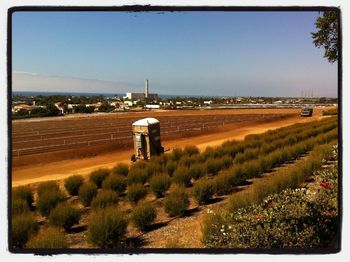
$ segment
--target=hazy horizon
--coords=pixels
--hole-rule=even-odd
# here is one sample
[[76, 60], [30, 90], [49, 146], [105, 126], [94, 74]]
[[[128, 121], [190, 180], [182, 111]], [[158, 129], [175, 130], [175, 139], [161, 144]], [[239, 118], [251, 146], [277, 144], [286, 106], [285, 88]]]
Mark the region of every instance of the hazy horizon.
[[300, 97], [302, 92], [313, 93], [314, 97], [337, 97], [337, 63], [331, 65], [323, 56], [323, 50], [314, 47], [310, 33], [316, 30], [314, 24], [319, 12], [176, 12], [170, 13], [142, 12], [138, 13], [122, 12], [14, 12], [13, 17], [12, 62], [13, 60], [12, 91], [102, 93], [143, 92], [144, 79], [150, 79], [150, 92], [169, 95], [196, 96], [233, 96]]

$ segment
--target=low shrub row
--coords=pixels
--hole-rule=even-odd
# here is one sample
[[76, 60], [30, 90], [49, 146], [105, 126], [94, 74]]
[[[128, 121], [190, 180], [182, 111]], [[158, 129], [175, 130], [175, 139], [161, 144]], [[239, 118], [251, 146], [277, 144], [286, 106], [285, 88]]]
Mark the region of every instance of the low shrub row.
[[216, 177], [213, 181], [215, 185], [216, 190], [216, 194], [221, 195], [229, 194], [233, 189], [235, 187], [241, 184], [248, 179], [256, 177], [259, 175], [272, 170], [274, 168], [282, 165], [282, 164], [295, 159], [300, 156], [313, 149], [314, 145], [326, 143], [334, 139], [337, 135], [336, 130], [331, 130], [324, 134], [306, 140], [298, 143], [291, 146], [285, 147], [282, 149], [276, 150], [258, 159], [251, 160], [243, 163], [243, 164], [234, 166], [230, 169]]
[[228, 209], [232, 212], [239, 208], [249, 205], [259, 203], [267, 196], [274, 193], [278, 193], [287, 188], [294, 188], [300, 185], [304, 181], [307, 176], [311, 176], [314, 172], [320, 169], [324, 160], [328, 158], [332, 151], [333, 144], [321, 145], [315, 147], [308, 157], [300, 162], [295, 163], [289, 168], [276, 171], [271, 179], [267, 181], [255, 181], [254, 190], [250, 191], [245, 191], [239, 192], [230, 197], [228, 204]]
[[[142, 163], [142, 169], [147, 170], [147, 179], [145, 175], [137, 176], [136, 181], [132, 178], [131, 181], [142, 183], [146, 182], [152, 175], [166, 173], [170, 176], [175, 176], [174, 181], [185, 186], [190, 186], [190, 178], [198, 179], [205, 174], [216, 175], [221, 171], [230, 167], [233, 163], [237, 164], [241, 164], [247, 161], [258, 158], [261, 154], [263, 156], [285, 146], [289, 146], [300, 142], [335, 128], [337, 125], [336, 119], [324, 120], [290, 126], [267, 132], [263, 134], [248, 136], [243, 142], [233, 141], [228, 141], [222, 144], [222, 146], [215, 148], [208, 147], [203, 153], [199, 153], [198, 147], [185, 148], [184, 150], [178, 149], [174, 149], [171, 154], [159, 156], [152, 159], [147, 163]], [[131, 169], [139, 169], [140, 165], [134, 165]], [[198, 166], [207, 168], [204, 172], [202, 168]]]

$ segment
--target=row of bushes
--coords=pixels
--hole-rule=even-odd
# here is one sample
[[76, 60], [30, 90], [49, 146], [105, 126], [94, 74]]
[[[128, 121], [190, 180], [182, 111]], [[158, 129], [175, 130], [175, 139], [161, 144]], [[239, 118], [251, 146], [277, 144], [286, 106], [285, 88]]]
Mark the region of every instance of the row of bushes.
[[[104, 248], [113, 248], [124, 247], [127, 245], [125, 236], [128, 223], [128, 218], [114, 207], [110, 206], [106, 206], [101, 208], [94, 210], [89, 220], [88, 227], [88, 239], [95, 245]], [[189, 204], [189, 200], [186, 188], [178, 186], [167, 195], [164, 200], [164, 210], [171, 216], [179, 216], [184, 214], [187, 209]], [[133, 210], [130, 216], [130, 219], [134, 226], [142, 231], [146, 231], [154, 221], [157, 215], [155, 207], [151, 203], [145, 202], [140, 202], [136, 204], [136, 200], [132, 199], [136, 205]], [[130, 186], [131, 188], [143, 186], [137, 183]]]
[[234, 141], [225, 142], [221, 147], [215, 148], [207, 148], [201, 155], [197, 147], [187, 147], [183, 150], [179, 149], [175, 149], [171, 154], [158, 156], [152, 159], [147, 163], [142, 163], [142, 166], [136, 165], [130, 168], [138, 171], [136, 176], [138, 180], [132, 178], [132, 182], [139, 182], [144, 183], [150, 179], [153, 174], [157, 174], [168, 173], [169, 176], [173, 176], [175, 181], [186, 186], [190, 185], [191, 178], [197, 179], [206, 174], [211, 174], [215, 175], [220, 171], [229, 167], [234, 163], [242, 163], [245, 161], [256, 158], [261, 154], [269, 153], [281, 147], [294, 144], [310, 137], [327, 131], [333, 128], [338, 124], [333, 119], [326, 121], [318, 121], [305, 124], [299, 124], [291, 127], [281, 128], [281, 131], [270, 131], [260, 135], [253, 135], [242, 142]]
[[217, 194], [222, 195], [227, 194], [231, 192], [233, 188], [241, 184], [248, 179], [256, 177], [261, 174], [268, 172], [274, 168], [283, 164], [289, 161], [293, 160], [311, 150], [315, 145], [319, 144], [323, 144], [329, 142], [337, 137], [337, 131], [335, 130], [318, 136], [281, 149], [272, 152], [262, 157], [244, 163], [240, 165], [236, 165], [234, 166], [226, 172], [221, 174], [214, 179], [213, 183], [215, 183], [216, 191]]
[[260, 203], [267, 196], [274, 193], [278, 193], [287, 188], [295, 188], [301, 184], [305, 179], [307, 177], [312, 175], [317, 170], [321, 168], [323, 161], [328, 160], [329, 156], [331, 156], [333, 146], [333, 142], [330, 144], [316, 146], [307, 158], [297, 163], [286, 169], [277, 170], [271, 179], [263, 182], [256, 180], [253, 191], [243, 191], [231, 196], [228, 205], [228, 210], [233, 212], [239, 208], [244, 207], [248, 205]]
[[306, 140], [285, 148], [274, 151], [267, 155], [241, 164], [237, 164], [230, 169], [211, 180], [206, 180], [197, 182], [194, 188], [194, 195], [198, 203], [207, 203], [214, 194], [223, 195], [231, 193], [235, 187], [244, 183], [248, 179], [256, 177], [271, 170], [276, 167], [282, 165], [282, 164], [295, 159], [313, 149], [315, 145], [327, 143], [337, 138], [337, 130], [335, 129], [321, 135]]

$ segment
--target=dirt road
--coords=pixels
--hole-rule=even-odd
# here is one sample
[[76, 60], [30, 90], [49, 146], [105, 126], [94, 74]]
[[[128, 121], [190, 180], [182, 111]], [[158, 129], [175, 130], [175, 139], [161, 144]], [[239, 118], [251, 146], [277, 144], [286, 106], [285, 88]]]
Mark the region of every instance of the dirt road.
[[[35, 183], [50, 180], [62, 180], [74, 174], [87, 175], [92, 171], [99, 168], [111, 168], [120, 162], [129, 163], [132, 150], [125, 150], [123, 151], [114, 152], [87, 158], [66, 160], [57, 162], [21, 167], [14, 167], [12, 170], [12, 186], [17, 186]], [[189, 145], [194, 145], [198, 146], [200, 150], [204, 150], [208, 146], [217, 146], [226, 140], [231, 139], [235, 139], [239, 140], [244, 138], [247, 134], [253, 134], [262, 133], [270, 129], [273, 129], [297, 123], [311, 121], [320, 118], [320, 112], [314, 114], [314, 116], [309, 118], [303, 118], [297, 115], [285, 120], [280, 120], [263, 124], [251, 123], [242, 127], [237, 125], [233, 128], [232, 126], [226, 130], [220, 132], [194, 137], [175, 139], [177, 140], [164, 141], [163, 146], [167, 149], [180, 148]]]

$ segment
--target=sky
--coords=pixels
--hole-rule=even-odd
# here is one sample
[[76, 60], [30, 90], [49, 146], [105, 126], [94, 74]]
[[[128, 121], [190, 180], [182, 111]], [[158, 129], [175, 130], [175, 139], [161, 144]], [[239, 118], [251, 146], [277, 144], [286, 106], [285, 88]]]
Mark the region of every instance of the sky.
[[316, 96], [337, 97], [337, 63], [331, 64], [323, 56], [323, 50], [314, 47], [310, 33], [317, 31], [314, 24], [319, 12], [136, 12], [15, 12], [12, 17], [12, 81], [12, 91], [28, 91], [106, 93], [143, 92], [145, 79], [149, 79], [151, 93], [172, 95], [235, 96], [299, 96], [306, 93]]

